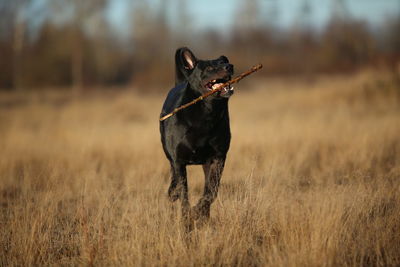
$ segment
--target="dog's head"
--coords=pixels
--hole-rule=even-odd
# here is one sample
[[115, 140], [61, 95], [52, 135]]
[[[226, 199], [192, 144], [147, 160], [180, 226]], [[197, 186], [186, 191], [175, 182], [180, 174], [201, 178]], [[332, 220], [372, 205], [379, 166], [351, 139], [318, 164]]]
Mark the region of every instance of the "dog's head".
[[[200, 94], [203, 94], [230, 80], [233, 73], [233, 65], [229, 63], [228, 57], [222, 56], [213, 60], [198, 60], [188, 48], [184, 47], [185, 48], [179, 48], [176, 52], [175, 58], [176, 64], [176, 84], [179, 84], [183, 82], [188, 82], [193, 90], [194, 90]], [[229, 98], [233, 93], [233, 89], [231, 86], [227, 86], [213, 96]]]

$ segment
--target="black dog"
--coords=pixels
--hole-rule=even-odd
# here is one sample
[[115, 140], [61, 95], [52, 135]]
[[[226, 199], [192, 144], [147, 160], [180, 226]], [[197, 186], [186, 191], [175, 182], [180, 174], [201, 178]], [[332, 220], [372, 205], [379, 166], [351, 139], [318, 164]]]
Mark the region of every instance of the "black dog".
[[[164, 151], [171, 165], [172, 180], [168, 192], [169, 198], [172, 202], [181, 199], [183, 217], [189, 226], [193, 223], [192, 219], [204, 221], [209, 218], [210, 207], [217, 195], [220, 181], [231, 139], [228, 109], [228, 99], [233, 94], [233, 90], [230, 86], [217, 93], [179, 112], [166, 120], [160, 122], [161, 139]], [[233, 73], [233, 67], [225, 55], [213, 60], [198, 60], [190, 50], [186, 47], [177, 49], [175, 56], [176, 66], [176, 78], [175, 87], [169, 92], [162, 109], [161, 116], [168, 114], [175, 108], [196, 98], [224, 82], [230, 80]], [[186, 165], [193, 165], [202, 163], [205, 176], [204, 194], [196, 206], [191, 209], [188, 198], [188, 190], [186, 170]]]

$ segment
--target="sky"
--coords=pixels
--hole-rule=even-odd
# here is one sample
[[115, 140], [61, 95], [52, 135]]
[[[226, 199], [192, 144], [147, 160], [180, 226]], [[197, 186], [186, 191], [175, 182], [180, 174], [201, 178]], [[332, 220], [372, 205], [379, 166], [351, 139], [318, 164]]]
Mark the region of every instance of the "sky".
[[[183, 3], [186, 5], [186, 13], [189, 19], [189, 29], [194, 31], [211, 30], [223, 33], [229, 33], [235, 23], [240, 24], [245, 16], [238, 7], [242, 7], [250, 2], [255, 1], [259, 3], [258, 12], [260, 23], [273, 22], [275, 27], [286, 29], [303, 22], [317, 30], [322, 29], [331, 16], [333, 3], [344, 2], [345, 9], [351, 18], [364, 20], [376, 28], [389, 17], [400, 16], [400, 0], [110, 0], [106, 9], [106, 15], [114, 33], [124, 39], [132, 33], [132, 11], [138, 3], [146, 3], [155, 14], [160, 11], [161, 6], [165, 6], [168, 20], [173, 29], [177, 29], [176, 25], [178, 21], [179, 5]], [[50, 10], [49, 3], [53, 0], [33, 0], [26, 11], [27, 16], [31, 17], [29, 25], [34, 36], [45, 20], [46, 16], [39, 16]], [[74, 12], [70, 5], [65, 5], [60, 13], [56, 17], [56, 22], [62, 23], [68, 20]], [[302, 19], [301, 12], [305, 2], [310, 7], [306, 21]], [[15, 1], [13, 0], [0, 0], [0, 9], [4, 1]], [[271, 10], [275, 10], [275, 16], [271, 15]]]
[[[238, 12], [238, 4], [243, 5], [244, 0], [186, 0], [186, 6], [187, 12], [190, 18], [190, 26], [195, 30], [211, 30], [223, 31], [229, 29], [241, 16]], [[308, 2], [311, 9], [307, 23], [317, 29], [323, 26], [329, 19], [332, 13], [332, 8], [334, 0], [259, 0], [260, 5], [259, 10], [261, 18], [268, 19], [270, 8], [277, 10], [275, 22], [276, 26], [283, 28], [290, 27], [299, 22], [301, 15], [300, 11], [304, 2]], [[389, 16], [400, 15], [400, 0], [341, 0], [344, 4], [346, 10], [352, 18], [361, 19], [365, 20], [374, 26], [384, 22]], [[128, 29], [127, 20], [129, 19], [128, 10], [129, 3], [136, 2], [131, 0], [115, 0], [111, 2], [108, 11], [109, 19], [115, 30], [122, 33]], [[171, 24], [175, 23], [177, 4], [180, 1], [164, 0], [145, 0], [152, 9], [157, 10], [161, 1], [167, 1], [168, 14]]]

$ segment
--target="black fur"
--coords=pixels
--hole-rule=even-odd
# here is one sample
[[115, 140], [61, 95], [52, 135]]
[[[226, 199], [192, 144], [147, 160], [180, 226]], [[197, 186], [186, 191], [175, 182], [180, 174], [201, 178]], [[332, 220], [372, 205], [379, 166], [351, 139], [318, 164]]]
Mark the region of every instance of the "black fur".
[[[192, 219], [208, 219], [210, 212], [210, 207], [217, 195], [219, 185], [231, 139], [228, 109], [228, 100], [233, 91], [225, 90], [224, 92], [215, 94], [181, 111], [165, 120], [160, 122], [161, 139], [164, 151], [171, 165], [171, 184], [168, 191], [169, 198], [172, 202], [180, 198], [182, 205], [182, 213], [189, 227], [193, 223]], [[191, 101], [208, 91], [206, 84], [213, 79], [222, 82], [230, 79], [233, 74], [233, 67], [224, 55], [214, 60], [198, 60], [189, 49], [184, 47], [177, 49], [175, 56], [176, 66], [175, 88], [171, 89], [162, 108], [161, 116], [168, 114], [175, 108]], [[202, 164], [205, 176], [205, 183], [204, 194], [196, 206], [191, 209], [188, 198], [188, 191], [186, 171], [186, 165]]]

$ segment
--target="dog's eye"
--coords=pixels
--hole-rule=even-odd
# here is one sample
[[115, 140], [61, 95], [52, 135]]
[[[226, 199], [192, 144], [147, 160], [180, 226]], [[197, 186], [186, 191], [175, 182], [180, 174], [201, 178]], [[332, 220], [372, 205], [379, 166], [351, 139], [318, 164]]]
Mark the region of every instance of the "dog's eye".
[[213, 67], [209, 66], [207, 66], [206, 69], [206, 71], [212, 71], [215, 69]]

